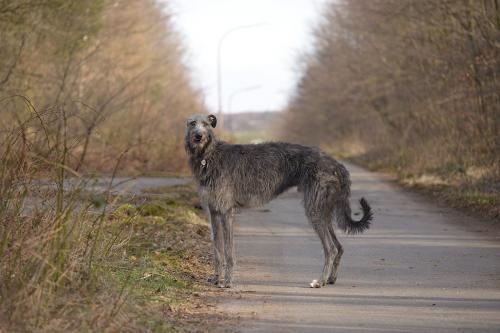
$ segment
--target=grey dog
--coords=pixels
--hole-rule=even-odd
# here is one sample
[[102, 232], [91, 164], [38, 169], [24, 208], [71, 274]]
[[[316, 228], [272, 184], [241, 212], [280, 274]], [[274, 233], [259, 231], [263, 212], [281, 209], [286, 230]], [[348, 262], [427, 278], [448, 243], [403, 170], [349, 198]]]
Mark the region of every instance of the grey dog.
[[[210, 281], [221, 287], [231, 287], [234, 261], [233, 232], [233, 216], [236, 209], [259, 206], [268, 202], [290, 187], [297, 186], [299, 192], [303, 192], [303, 203], [307, 218], [318, 235], [323, 246], [325, 258], [322, 275], [319, 280], [313, 280], [312, 287], [319, 287], [336, 282], [338, 269], [343, 249], [335, 234], [332, 222], [334, 218], [340, 228], [350, 234], [360, 233], [369, 228], [373, 216], [370, 206], [363, 197], [360, 201], [363, 215], [359, 222], [352, 219], [349, 201], [350, 191], [350, 175], [344, 166], [318, 149], [291, 143], [275, 142], [243, 145], [226, 143], [216, 138], [213, 131], [218, 121], [214, 115], [196, 115], [187, 120], [185, 144], [190, 166], [199, 190], [200, 199], [210, 218], [214, 251], [214, 275]], [[222, 280], [223, 263], [225, 264], [224, 275]]]

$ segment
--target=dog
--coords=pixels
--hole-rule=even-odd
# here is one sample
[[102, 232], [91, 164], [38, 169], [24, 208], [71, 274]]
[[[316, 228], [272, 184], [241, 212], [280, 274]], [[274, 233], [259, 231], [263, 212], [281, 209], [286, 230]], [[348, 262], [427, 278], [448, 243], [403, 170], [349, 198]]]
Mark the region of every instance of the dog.
[[194, 115], [187, 120], [185, 135], [185, 147], [190, 167], [199, 191], [200, 200], [210, 220], [214, 250], [214, 274], [209, 281], [220, 287], [231, 288], [233, 280], [234, 253], [233, 236], [233, 228], [234, 212], [241, 208], [255, 207], [265, 204], [289, 188], [296, 186], [299, 192], [303, 193], [303, 203], [307, 218], [320, 239], [324, 250], [324, 265], [321, 277], [311, 283], [311, 287], [320, 287], [336, 282], [341, 257], [344, 249], [335, 235], [333, 224], [334, 219], [339, 228], [350, 234], [360, 233], [368, 229], [373, 218], [371, 207], [364, 198], [359, 201], [364, 215], [359, 221], [352, 220], [349, 200], [350, 194], [350, 178], [347, 169], [340, 163], [317, 148], [282, 142], [272, 142], [257, 144], [230, 144], [216, 138], [213, 130], [218, 122], [214, 115]]

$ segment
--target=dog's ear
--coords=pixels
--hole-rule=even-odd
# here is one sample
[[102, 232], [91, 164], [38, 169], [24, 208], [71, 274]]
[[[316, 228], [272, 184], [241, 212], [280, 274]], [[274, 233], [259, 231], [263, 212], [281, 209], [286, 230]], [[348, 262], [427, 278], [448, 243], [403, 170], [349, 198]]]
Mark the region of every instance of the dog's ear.
[[210, 114], [208, 117], [207, 116], [209, 122], [213, 128], [215, 128], [217, 123], [217, 119], [215, 115]]

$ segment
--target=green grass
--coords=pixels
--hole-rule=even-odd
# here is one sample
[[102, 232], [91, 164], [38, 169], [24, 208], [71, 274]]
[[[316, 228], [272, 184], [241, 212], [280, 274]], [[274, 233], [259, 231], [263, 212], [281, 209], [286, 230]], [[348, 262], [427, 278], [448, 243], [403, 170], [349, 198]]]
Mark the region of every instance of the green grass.
[[[151, 203], [147, 203], [142, 205], [138, 207], [138, 211], [141, 216], [162, 216], [167, 210], [167, 209], [164, 203], [158, 202], [153, 202]], [[176, 204], [172, 200], [171, 204]]]

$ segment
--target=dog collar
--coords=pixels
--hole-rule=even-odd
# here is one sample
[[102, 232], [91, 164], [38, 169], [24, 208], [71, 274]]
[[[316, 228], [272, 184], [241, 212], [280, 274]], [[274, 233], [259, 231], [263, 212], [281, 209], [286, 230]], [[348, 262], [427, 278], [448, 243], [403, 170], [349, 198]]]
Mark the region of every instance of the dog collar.
[[200, 161], [202, 162], [201, 163], [202, 167], [205, 167], [207, 163], [205, 159], [204, 159]]

